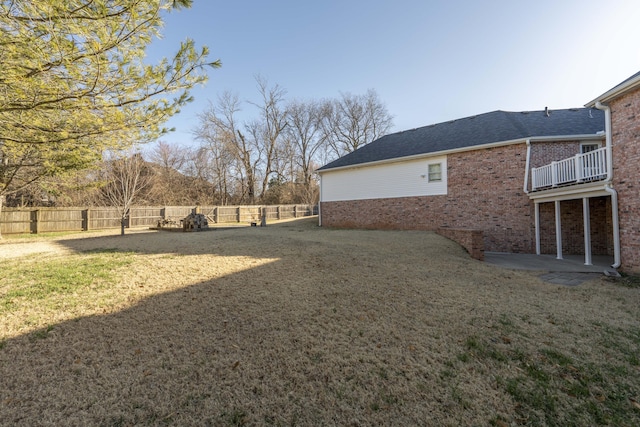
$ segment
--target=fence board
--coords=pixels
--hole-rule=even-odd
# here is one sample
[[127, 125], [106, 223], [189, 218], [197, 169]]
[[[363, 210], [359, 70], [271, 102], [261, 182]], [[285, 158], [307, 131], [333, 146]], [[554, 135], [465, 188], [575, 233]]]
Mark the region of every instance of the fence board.
[[152, 226], [156, 226], [159, 220], [163, 219], [163, 207], [132, 207], [130, 211], [130, 215], [129, 224], [130, 227], [139, 227], [144, 226], [148, 227]]
[[89, 229], [95, 230], [104, 229], [116, 228], [120, 227], [120, 216], [118, 208], [104, 207], [91, 207], [89, 210], [90, 221], [89, 219]]
[[31, 211], [29, 210], [24, 211], [20, 210], [16, 210], [2, 209], [1, 216], [0, 229], [3, 234], [22, 233], [31, 233]]
[[[5, 234], [16, 234], [69, 231], [94, 230], [120, 228], [120, 214], [118, 208], [110, 207], [66, 207], [64, 208], [3, 208], [0, 212], [0, 233]], [[267, 220], [276, 220], [315, 215], [318, 207], [310, 205], [280, 205], [278, 206], [205, 206], [199, 207], [200, 212], [206, 215], [212, 223], [240, 223], [259, 222], [264, 211]], [[166, 219], [179, 220], [190, 214], [197, 207], [193, 206], [136, 206], [131, 208], [129, 219], [129, 227], [149, 227], [156, 226], [159, 220]]]

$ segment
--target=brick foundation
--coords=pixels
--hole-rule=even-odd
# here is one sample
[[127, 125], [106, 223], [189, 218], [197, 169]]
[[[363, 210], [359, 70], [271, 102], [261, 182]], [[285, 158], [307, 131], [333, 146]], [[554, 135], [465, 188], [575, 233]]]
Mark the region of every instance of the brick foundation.
[[466, 249], [472, 258], [480, 260], [484, 260], [484, 247], [483, 234], [482, 230], [458, 229], [442, 227], [437, 229], [437, 233], [447, 238], [456, 242]]

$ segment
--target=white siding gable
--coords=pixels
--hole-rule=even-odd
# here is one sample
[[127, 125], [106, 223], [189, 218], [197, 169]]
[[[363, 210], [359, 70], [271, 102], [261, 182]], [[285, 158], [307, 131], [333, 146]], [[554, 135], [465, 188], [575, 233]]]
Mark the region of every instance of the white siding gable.
[[[321, 202], [336, 201], [423, 196], [447, 194], [447, 156], [441, 156], [432, 158], [390, 163], [324, 172], [321, 176]], [[429, 182], [429, 164], [436, 164], [441, 163], [441, 181]]]

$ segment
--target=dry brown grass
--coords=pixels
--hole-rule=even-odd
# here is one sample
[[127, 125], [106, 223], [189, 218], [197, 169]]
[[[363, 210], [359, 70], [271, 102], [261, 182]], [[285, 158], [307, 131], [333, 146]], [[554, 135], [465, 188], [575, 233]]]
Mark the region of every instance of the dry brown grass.
[[[79, 262], [88, 257], [125, 250], [127, 263], [114, 269], [111, 281], [97, 279], [93, 285], [43, 300], [16, 299], [0, 316], [0, 424], [5, 425], [444, 425], [551, 425], [632, 424], [640, 423], [639, 361], [632, 356], [640, 351], [640, 290], [597, 279], [572, 288], [543, 283], [534, 273], [505, 270], [473, 260], [456, 244], [429, 232], [335, 230], [317, 227], [313, 218], [259, 227], [197, 233], [135, 232], [122, 237], [102, 234], [66, 237], [22, 243], [9, 240], [0, 243], [0, 268], [18, 263], [23, 270], [42, 262]], [[0, 281], [0, 295], [19, 284], [7, 278]], [[39, 255], [29, 255], [28, 245], [40, 245]]]

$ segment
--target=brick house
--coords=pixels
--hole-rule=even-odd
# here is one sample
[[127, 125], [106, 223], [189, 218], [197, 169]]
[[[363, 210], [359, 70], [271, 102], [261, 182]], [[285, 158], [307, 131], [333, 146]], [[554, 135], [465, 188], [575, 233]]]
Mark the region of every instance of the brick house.
[[591, 255], [609, 255], [613, 266], [632, 271], [640, 271], [640, 203], [638, 199], [640, 148], [636, 140], [640, 135], [640, 72], [582, 108], [523, 112], [497, 111], [387, 135], [320, 168], [320, 225], [338, 227], [435, 230], [463, 244], [475, 257], [482, 258], [483, 251], [537, 253], [584, 255], [585, 264], [591, 264]]
[[640, 272], [640, 71], [629, 78], [587, 104], [586, 107], [597, 107], [605, 111], [609, 128], [607, 132], [608, 143], [611, 147], [612, 170], [610, 178], [610, 187], [617, 194], [618, 214], [618, 235], [620, 251], [620, 263], [624, 271]]

